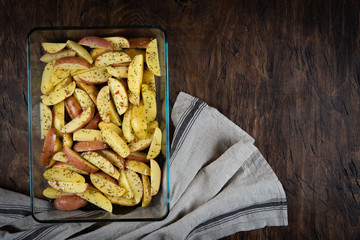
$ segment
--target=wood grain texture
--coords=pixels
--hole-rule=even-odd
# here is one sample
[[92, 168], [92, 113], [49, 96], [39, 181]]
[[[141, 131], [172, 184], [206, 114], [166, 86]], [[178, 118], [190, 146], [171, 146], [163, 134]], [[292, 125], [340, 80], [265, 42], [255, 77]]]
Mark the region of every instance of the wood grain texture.
[[29, 193], [28, 160], [26, 58], [25, 48], [27, 33], [35, 26], [64, 26], [143, 25], [158, 25], [167, 30], [169, 40], [170, 98], [172, 105], [179, 91], [184, 91], [202, 99], [219, 110], [255, 138], [257, 147], [266, 158], [285, 188], [288, 202], [289, 227], [274, 227], [235, 234], [223, 239], [360, 239], [360, 233], [360, 121], [360, 85], [359, 16], [360, 2], [355, 0], [297, 0], [219, 1], [215, 0], [135, 1], [39, 1], [10, 1], [0, 0], [0, 115], [0, 187]]

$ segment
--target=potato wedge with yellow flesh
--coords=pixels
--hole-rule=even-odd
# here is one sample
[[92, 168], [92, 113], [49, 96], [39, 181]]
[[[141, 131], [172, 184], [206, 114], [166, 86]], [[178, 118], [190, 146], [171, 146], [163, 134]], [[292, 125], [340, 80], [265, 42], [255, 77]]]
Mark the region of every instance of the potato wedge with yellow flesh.
[[128, 101], [132, 104], [137, 106], [138, 105], [139, 105], [141, 97], [140, 93], [134, 93], [129, 90], [127, 92], [128, 97]]
[[135, 138], [132, 142], [131, 141], [128, 145], [131, 152], [137, 152], [143, 150], [147, 148], [151, 145], [152, 141], [152, 137], [148, 138], [142, 139]]
[[90, 66], [88, 62], [82, 58], [80, 57], [65, 57], [55, 61], [54, 66], [53, 65], [54, 70], [66, 71], [70, 71], [70, 73], [79, 70], [85, 70], [90, 68]]
[[76, 168], [70, 164], [63, 162], [56, 162], [53, 167], [65, 169], [76, 172], [77, 173], [84, 175], [89, 175], [89, 173]]
[[71, 120], [71, 121], [64, 125], [64, 127], [59, 131], [62, 132], [63, 134], [66, 133], [72, 133], [79, 129], [83, 127], [91, 120], [94, 115], [95, 109], [91, 107], [89, 107], [83, 111], [79, 116]]
[[112, 204], [109, 199], [104, 196], [100, 191], [95, 188], [91, 187], [88, 187], [85, 192], [81, 193], [77, 193], [76, 195], [101, 208], [109, 212], [112, 212]]
[[106, 196], [111, 202], [112, 203], [117, 205], [126, 206], [133, 206], [137, 205], [137, 204], [134, 198], [129, 198], [131, 199], [121, 196], [119, 197], [107, 195]]
[[110, 122], [111, 123], [106, 123], [102, 121], [102, 122], [99, 123], [98, 126], [100, 130], [108, 129], [116, 133], [117, 135], [122, 136], [123, 136], [123, 132], [121, 128]]
[[98, 152], [104, 157], [112, 163], [112, 164], [120, 169], [124, 169], [125, 167], [125, 160], [121, 157], [114, 151], [109, 149], [105, 149], [103, 150], [99, 150]]
[[129, 49], [125, 49], [122, 51], [129, 55], [132, 60], [136, 55], [142, 54], [143, 56], [144, 63], [145, 61], [146, 54], [144, 49], [140, 49], [130, 48]]
[[54, 62], [52, 61], [50, 62], [48, 62], [45, 67], [42, 74], [41, 87], [41, 92], [44, 94], [46, 94], [52, 91], [53, 90], [55, 85], [53, 84], [51, 80], [53, 68]]
[[146, 114], [143, 102], [141, 101], [139, 105], [140, 106], [133, 106], [131, 111], [131, 125], [133, 130], [136, 137], [140, 139], [143, 139], [147, 137], [147, 125]]
[[96, 99], [99, 91], [96, 87], [95, 85], [89, 85], [83, 82], [81, 82], [81, 80], [78, 76], [74, 76], [74, 78], [78, 87], [86, 92], [93, 102], [95, 105], [96, 103]]
[[97, 102], [96, 104], [101, 118], [105, 123], [109, 123], [110, 121], [110, 96], [109, 85], [102, 87], [98, 94], [97, 98]]
[[109, 52], [105, 52], [98, 56], [95, 60], [95, 65], [96, 67], [113, 65], [113, 64], [117, 64], [126, 63], [131, 61], [131, 59], [127, 54], [123, 52], [113, 51], [107, 51]]
[[133, 142], [135, 138], [134, 131], [131, 126], [132, 104], [125, 113], [123, 118], [122, 127], [124, 138], [125, 138], [127, 142]]
[[109, 129], [107, 128], [101, 130], [102, 134], [103, 137], [106, 143], [117, 153], [122, 157], [125, 158], [130, 154], [130, 150], [125, 140], [117, 134]]
[[152, 200], [151, 191], [151, 184], [148, 176], [144, 175], [141, 175], [142, 179], [143, 187], [143, 194], [142, 203], [142, 207], [145, 207], [150, 204], [151, 200]]
[[90, 179], [93, 185], [99, 190], [103, 193], [107, 195], [120, 197], [121, 196], [125, 193], [125, 189], [121, 188], [120, 186], [115, 184], [108, 180], [95, 173], [96, 174], [90, 174]]
[[79, 88], [76, 88], [74, 91], [73, 95], [74, 97], [78, 102], [81, 108], [84, 110], [88, 107], [95, 107], [95, 105], [92, 101], [88, 94], [83, 90]]
[[40, 61], [46, 63], [63, 58], [64, 57], [68, 57], [72, 56], [72, 57], [76, 55], [76, 52], [73, 51], [69, 49], [64, 49], [56, 53], [50, 54], [52, 53], [47, 53], [43, 55], [40, 59]]
[[118, 126], [121, 126], [122, 125], [122, 121], [118, 113], [114, 103], [112, 99], [110, 97], [110, 122]]
[[63, 150], [65, 154], [68, 161], [68, 163], [81, 170], [89, 173], [93, 173], [98, 171], [100, 169], [94, 165], [86, 160], [81, 155], [70, 148], [66, 146], [65, 145]]
[[109, 84], [111, 94], [118, 113], [120, 115], [124, 114], [128, 108], [128, 99], [126, 90], [125, 86], [123, 82], [116, 79], [110, 77], [108, 81], [108, 86]]
[[90, 54], [91, 56], [94, 60], [100, 55], [106, 51], [108, 51], [107, 49], [99, 48], [95, 48], [91, 50]]
[[151, 90], [155, 92], [156, 92], [156, 87], [155, 76], [149, 69], [145, 69], [143, 75], [143, 82], [142, 80], [143, 84], [144, 84], [148, 85]]
[[40, 127], [41, 133], [41, 139], [44, 139], [52, 125], [53, 116], [51, 111], [49, 107], [42, 103], [40, 103], [40, 123], [41, 129]]
[[[129, 66], [128, 73], [128, 87], [130, 91], [136, 95], [140, 95], [142, 81], [143, 75], [143, 68], [144, 64], [143, 59], [143, 55], [139, 54], [134, 57]], [[138, 100], [140, 101], [140, 97]], [[139, 104], [134, 104], [137, 105]]]
[[74, 91], [76, 86], [75, 82], [74, 81], [62, 88], [55, 91], [53, 91], [45, 95], [42, 95], [41, 98], [43, 103], [48, 106], [57, 104], [73, 94]]
[[123, 64], [125, 65], [121, 66], [116, 66], [118, 67], [110, 66], [106, 67], [107, 70], [109, 74], [113, 76], [113, 77], [120, 78], [127, 78], [128, 76], [128, 65]]
[[128, 199], [132, 199], [134, 198], [134, 194], [132, 189], [131, 188], [128, 180], [125, 173], [126, 170], [120, 169], [120, 175], [119, 182], [119, 186], [125, 189], [125, 194], [124, 192], [123, 197]]
[[141, 200], [143, 195], [143, 186], [140, 178], [138, 174], [135, 172], [129, 169], [124, 171], [127, 178], [130, 186], [134, 194], [134, 198], [136, 203], [138, 204]]
[[[50, 80], [55, 87], [61, 83], [64, 82], [65, 79], [70, 77], [71, 79], [71, 70], [65, 69], [67, 70], [60, 68], [53, 68], [52, 74], [51, 76], [51, 80]], [[59, 86], [58, 88], [54, 88], [54, 90], [59, 89]]]
[[64, 152], [62, 151], [60, 151], [58, 152], [51, 158], [59, 162], [67, 163], [68, 161]]
[[51, 199], [55, 199], [60, 196], [65, 195], [74, 195], [70, 193], [66, 193], [53, 189], [55, 188], [50, 187], [47, 187], [47, 188], [43, 190], [43, 195], [47, 198]]
[[56, 160], [52, 159], [50, 159], [50, 161], [48, 165], [47, 164], [46, 168], [51, 168], [56, 162]]
[[144, 84], [142, 84], [142, 96], [144, 107], [145, 113], [145, 117], [148, 123], [149, 122], [155, 120], [157, 113], [156, 94], [155, 92], [151, 90], [151, 89], [148, 85]]
[[67, 146], [67, 147], [71, 148], [73, 144], [72, 135], [71, 133], [66, 133], [64, 134], [63, 135], [63, 146]]
[[154, 132], [152, 140], [147, 156], [148, 159], [152, 159], [156, 158], [159, 154], [161, 150], [162, 138], [162, 131], [159, 129], [161, 128], [156, 128]]
[[157, 39], [155, 38], [149, 43], [146, 49], [146, 62], [149, 69], [153, 74], [157, 76], [161, 76], [160, 66], [158, 48], [157, 43]]
[[56, 137], [54, 147], [53, 145], [53, 149], [54, 153], [60, 152], [62, 149], [62, 143], [60, 139], [58, 138], [60, 137]]
[[53, 120], [53, 125], [56, 130], [56, 135], [62, 137], [63, 135], [60, 131], [60, 130], [65, 124], [65, 106], [64, 101], [62, 101], [56, 104], [55, 104], [52, 110]]
[[157, 121], [155, 120], [148, 123], [148, 125], [147, 134], [148, 132], [148, 138], [152, 137], [155, 131], [155, 129], [159, 127], [159, 125]]
[[73, 171], [66, 169], [62, 168], [52, 167], [44, 172], [43, 175], [46, 180], [51, 181], [69, 182], [78, 183], [85, 183], [85, 180], [83, 176]]
[[95, 67], [91, 70], [77, 75], [81, 80], [81, 81], [86, 83], [89, 84], [101, 84], [107, 82], [110, 76], [111, 76], [108, 72], [105, 66], [103, 67]]
[[88, 184], [86, 183], [78, 183], [70, 182], [52, 181], [48, 181], [48, 184], [53, 188], [56, 190], [69, 193], [80, 193], [85, 192], [88, 186]]
[[91, 56], [86, 49], [77, 43], [71, 40], [68, 40], [66, 43], [67, 47], [74, 51], [75, 52], [81, 57], [85, 59], [88, 63], [92, 64], [93, 62], [93, 60]]
[[100, 130], [90, 129], [85, 129], [83, 128], [78, 130], [73, 133], [73, 141], [93, 141], [104, 142], [102, 135]]
[[66, 43], [54, 43], [48, 42], [45, 42], [41, 43], [41, 44], [44, 50], [48, 53], [56, 53], [60, 51], [66, 47]]
[[145, 163], [134, 160], [126, 160], [125, 162], [126, 168], [134, 171], [141, 174], [148, 176], [150, 176], [150, 167], [146, 164]]
[[89, 162], [93, 164], [107, 174], [112, 177], [116, 179], [119, 179], [120, 175], [119, 171], [117, 170], [111, 162], [96, 152], [84, 152], [80, 155]]
[[164, 127], [162, 131], [162, 138], [161, 149], [161, 153], [162, 153], [165, 158], [167, 154], [167, 150], [166, 135], [166, 128]]
[[153, 196], [157, 194], [159, 190], [161, 181], [161, 170], [159, 165], [155, 160], [151, 159], [150, 162], [151, 176], [150, 174], [151, 184], [151, 196]]
[[121, 50], [123, 48], [129, 48], [130, 46], [128, 39], [123, 37], [116, 36], [114, 37], [107, 37], [103, 39], [107, 40], [113, 46], [115, 50]]
[[72, 77], [66, 77], [62, 79], [61, 80], [56, 86], [55, 86], [53, 91], [55, 91], [62, 88], [66, 86], [72, 82]]

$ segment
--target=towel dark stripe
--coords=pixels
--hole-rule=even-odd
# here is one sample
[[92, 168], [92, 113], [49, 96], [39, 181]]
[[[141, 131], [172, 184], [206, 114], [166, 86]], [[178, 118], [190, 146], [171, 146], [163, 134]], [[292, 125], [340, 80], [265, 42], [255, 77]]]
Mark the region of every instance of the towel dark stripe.
[[10, 214], [17, 215], [27, 216], [31, 214], [31, 212], [32, 211], [23, 209], [9, 208], [0, 208], [0, 215], [6, 215]]
[[[174, 159], [176, 155], [178, 149], [180, 149], [184, 139], [185, 139], [187, 134], [201, 111], [206, 105], [205, 103], [198, 99], [196, 99], [196, 101], [193, 107], [192, 108], [185, 117], [184, 120], [181, 124], [174, 138], [171, 149], [171, 158]], [[171, 160], [170, 163], [172, 162]]]
[[54, 227], [52, 226], [47, 225], [45, 226], [36, 228], [29, 231], [24, 232], [23, 234], [16, 238], [16, 240], [32, 240], [44, 231], [48, 229], [49, 228]]
[[260, 204], [257, 204], [249, 206], [232, 211], [215, 217], [204, 222], [198, 225], [191, 231], [190, 232], [186, 238], [187, 239], [188, 239], [192, 236], [197, 233], [208, 229], [224, 223], [234, 219], [240, 216], [248, 215], [254, 213], [266, 211], [279, 210], [283, 210], [287, 208], [287, 204], [285, 199], [279, 199], [277, 200]]

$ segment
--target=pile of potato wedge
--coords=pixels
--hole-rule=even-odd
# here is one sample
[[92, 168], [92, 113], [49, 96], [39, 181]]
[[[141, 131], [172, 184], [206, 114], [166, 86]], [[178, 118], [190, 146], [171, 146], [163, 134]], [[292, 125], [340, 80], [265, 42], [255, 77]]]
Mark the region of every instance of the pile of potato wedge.
[[109, 212], [113, 212], [113, 204], [125, 206], [148, 206], [159, 190], [161, 182], [161, 168], [156, 160], [164, 143], [157, 119], [156, 77], [161, 75], [157, 39], [145, 38], [128, 39], [122, 36], [105, 37], [87, 36], [77, 42], [70, 40], [64, 43], [43, 42], [42, 46], [46, 53], [39, 59], [46, 64], [42, 75], [41, 86], [42, 95], [40, 104], [41, 136], [44, 142], [41, 157], [41, 164], [46, 170], [43, 175], [49, 186], [43, 192], [44, 197], [54, 200], [55, 207], [60, 210], [74, 210], [85, 206], [90, 203]]

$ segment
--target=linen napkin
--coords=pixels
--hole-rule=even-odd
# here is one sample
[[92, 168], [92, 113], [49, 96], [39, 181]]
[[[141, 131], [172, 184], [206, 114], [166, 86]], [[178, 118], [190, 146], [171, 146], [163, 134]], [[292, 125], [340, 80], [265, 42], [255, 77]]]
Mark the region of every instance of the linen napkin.
[[[185, 93], [180, 92], [172, 109], [171, 117], [175, 127], [174, 135], [171, 147], [170, 170], [170, 213], [164, 220], [156, 222], [87, 223], [47, 224], [41, 224], [34, 221], [30, 215], [29, 208], [29, 197], [21, 194], [0, 189], [0, 239], [158, 239], [216, 239], [233, 234], [240, 231], [246, 231], [271, 226], [288, 226], [286, 196], [283, 187], [267, 162], [255, 146], [253, 138], [215, 109], [200, 100]], [[44, 209], [47, 205], [44, 200]]]

